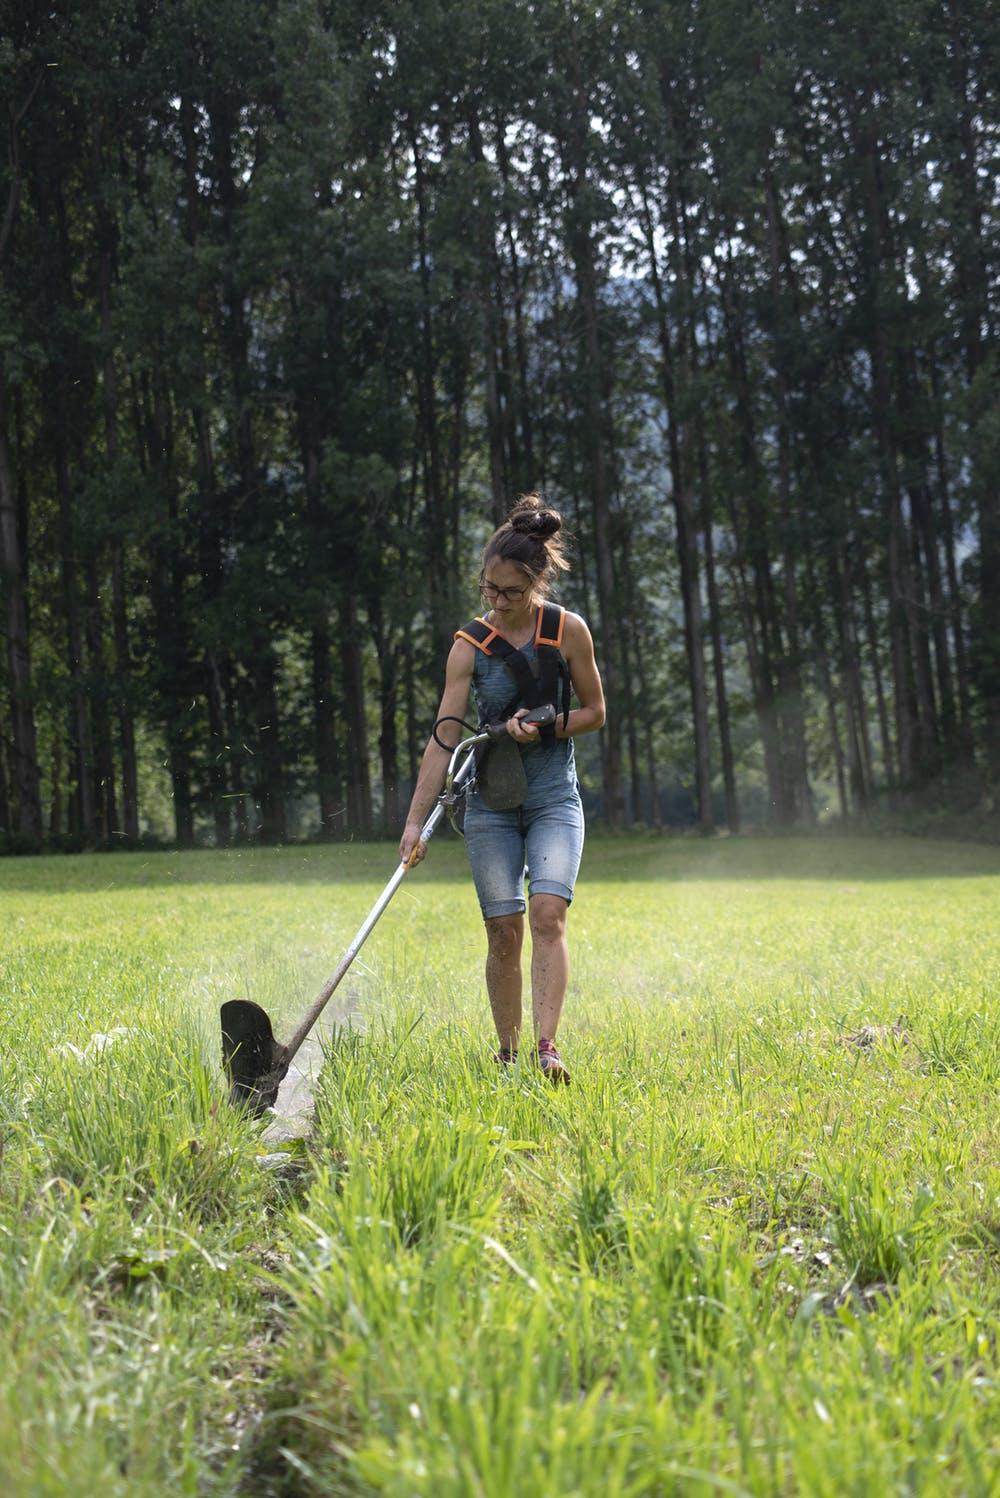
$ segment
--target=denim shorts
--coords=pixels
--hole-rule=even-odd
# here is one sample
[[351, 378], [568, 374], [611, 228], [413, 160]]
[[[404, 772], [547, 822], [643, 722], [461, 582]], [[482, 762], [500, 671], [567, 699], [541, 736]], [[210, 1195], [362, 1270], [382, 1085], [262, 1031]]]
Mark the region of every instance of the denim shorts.
[[570, 904], [582, 854], [584, 835], [584, 815], [578, 792], [535, 808], [524, 806], [511, 811], [495, 812], [485, 807], [473, 790], [468, 799], [464, 831], [475, 886], [484, 919], [525, 913], [524, 880], [527, 873], [529, 897], [540, 893], [556, 894]]

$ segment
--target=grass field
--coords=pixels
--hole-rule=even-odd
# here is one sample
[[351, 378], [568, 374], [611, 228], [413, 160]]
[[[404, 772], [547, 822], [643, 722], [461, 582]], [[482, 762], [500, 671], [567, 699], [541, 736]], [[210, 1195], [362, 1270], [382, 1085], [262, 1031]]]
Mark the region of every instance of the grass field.
[[309, 1152], [282, 1170], [260, 1168], [260, 1129], [227, 1108], [217, 1064], [219, 1001], [255, 997], [287, 1034], [393, 869], [389, 846], [7, 860], [0, 868], [0, 1067], [0, 1477], [8, 1494], [534, 1494], [1000, 1493], [1000, 1153], [998, 1149], [1000, 850], [918, 839], [677, 841], [632, 838], [589, 845], [570, 928], [574, 970], [560, 1044], [575, 1076], [570, 1089], [547, 1089], [530, 1070], [497, 1075], [481, 971], [482, 932], [460, 847], [442, 842], [403, 888], [346, 982], [345, 1013], [323, 1073]]

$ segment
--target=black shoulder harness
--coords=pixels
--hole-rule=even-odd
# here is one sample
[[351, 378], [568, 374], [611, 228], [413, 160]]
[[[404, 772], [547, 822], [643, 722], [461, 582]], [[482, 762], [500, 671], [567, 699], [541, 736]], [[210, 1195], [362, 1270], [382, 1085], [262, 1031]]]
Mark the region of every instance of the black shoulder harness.
[[[465, 639], [486, 655], [496, 655], [510, 672], [518, 688], [517, 694], [503, 715], [507, 718], [521, 705], [531, 708], [551, 704], [562, 717], [564, 732], [567, 725], [570, 707], [571, 683], [568, 665], [561, 651], [565, 622], [565, 608], [553, 603], [545, 603], [539, 609], [534, 639], [536, 670], [524, 654], [505, 640], [487, 620], [477, 617], [455, 632], [455, 638]], [[556, 742], [554, 725], [540, 730], [541, 742], [549, 744]]]

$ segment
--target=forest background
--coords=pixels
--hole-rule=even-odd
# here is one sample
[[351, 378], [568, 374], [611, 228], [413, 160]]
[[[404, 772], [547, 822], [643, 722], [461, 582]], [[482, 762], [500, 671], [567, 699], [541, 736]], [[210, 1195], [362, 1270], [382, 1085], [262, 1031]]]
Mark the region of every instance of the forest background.
[[574, 570], [559, 597], [591, 620], [609, 699], [609, 721], [581, 758], [586, 804], [609, 825], [788, 826], [934, 808], [988, 816], [1000, 781], [1000, 414], [997, 403], [997, 112], [1000, 12], [984, 0], [767, 0], [535, 0], [531, 3], [349, 0], [95, 0], [50, 7], [2, 0], [0, 32], [0, 560], [6, 648], [0, 674], [0, 838], [5, 849], [372, 836], [396, 831], [433, 716], [452, 630], [476, 611], [477, 549], [519, 491], [541, 489], [574, 533]]

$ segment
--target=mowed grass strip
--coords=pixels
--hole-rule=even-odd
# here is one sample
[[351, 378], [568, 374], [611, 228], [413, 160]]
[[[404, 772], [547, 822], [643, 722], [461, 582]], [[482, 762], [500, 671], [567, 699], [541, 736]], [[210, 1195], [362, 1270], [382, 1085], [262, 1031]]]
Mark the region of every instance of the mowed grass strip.
[[634, 838], [590, 843], [571, 923], [574, 972], [561, 1041], [575, 1078], [569, 1090], [545, 1088], [527, 1063], [508, 1076], [492, 1065], [479, 919], [460, 848], [443, 841], [398, 895], [338, 997], [341, 1022], [323, 1075], [309, 1172], [296, 1187], [255, 1166], [259, 1132], [225, 1107], [217, 1067], [219, 1001], [240, 994], [262, 1001], [286, 1034], [392, 871], [389, 846], [8, 861], [1, 869], [4, 1016], [0, 1132], [0, 1472], [15, 1492], [346, 1492], [519, 1494], [543, 1485], [562, 1493], [992, 1491], [997, 1458], [1000, 1205], [997, 1129], [1000, 856], [989, 848], [912, 840], [800, 839], [701, 843]]

